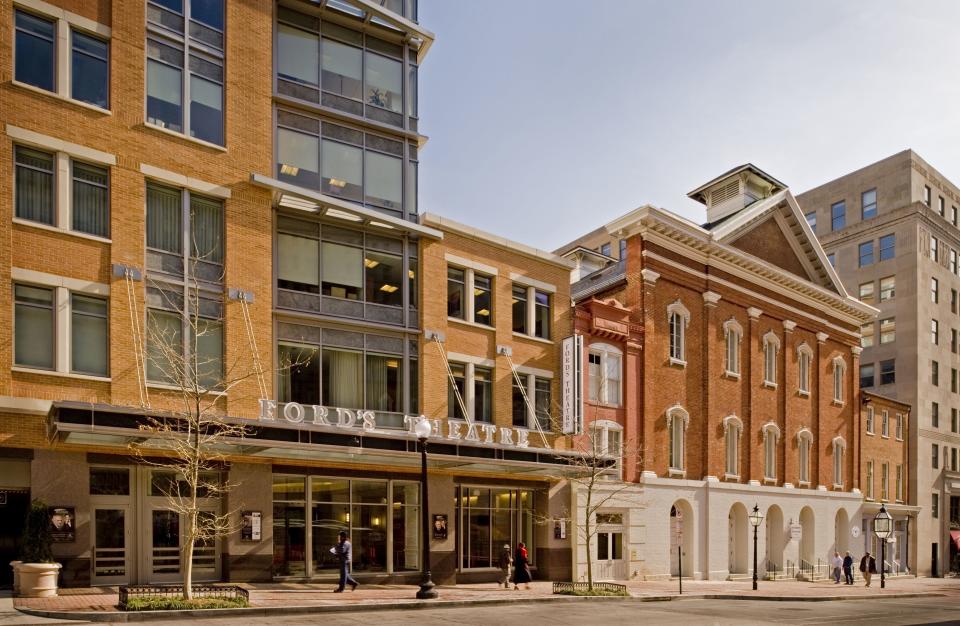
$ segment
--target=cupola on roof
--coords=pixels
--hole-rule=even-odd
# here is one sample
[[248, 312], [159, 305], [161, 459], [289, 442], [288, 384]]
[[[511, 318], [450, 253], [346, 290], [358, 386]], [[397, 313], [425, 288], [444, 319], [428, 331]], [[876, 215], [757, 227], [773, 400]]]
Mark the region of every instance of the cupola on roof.
[[758, 200], [766, 198], [787, 188], [785, 184], [765, 172], [751, 163], [747, 163], [734, 168], [686, 194], [691, 198], [705, 205], [707, 209], [707, 227], [715, 225]]

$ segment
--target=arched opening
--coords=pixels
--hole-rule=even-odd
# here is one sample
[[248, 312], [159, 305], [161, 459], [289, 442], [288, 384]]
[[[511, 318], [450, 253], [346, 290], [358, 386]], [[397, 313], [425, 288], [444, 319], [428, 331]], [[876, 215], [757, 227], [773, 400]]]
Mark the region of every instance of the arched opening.
[[693, 567], [693, 552], [694, 528], [693, 509], [686, 500], [677, 500], [670, 510], [670, 576], [677, 576], [681, 574], [680, 565], [682, 561], [682, 573], [684, 577], [692, 577], [694, 572]]
[[768, 573], [783, 571], [783, 557], [785, 538], [785, 533], [782, 510], [776, 505], [771, 505], [768, 510], [765, 518], [766, 522], [766, 557], [767, 567], [766, 569]]
[[731, 508], [728, 516], [729, 574], [747, 574], [749, 570], [749, 550], [748, 546], [749, 540], [749, 526], [747, 508], [741, 503], [735, 503]]
[[801, 535], [799, 549], [799, 558], [809, 564], [816, 564], [815, 520], [813, 512], [810, 507], [804, 507], [800, 513]]
[[845, 509], [839, 509], [836, 514], [835, 519], [835, 537], [834, 550], [839, 552], [842, 557], [845, 551], [849, 550], [848, 538], [850, 531], [849, 518]]

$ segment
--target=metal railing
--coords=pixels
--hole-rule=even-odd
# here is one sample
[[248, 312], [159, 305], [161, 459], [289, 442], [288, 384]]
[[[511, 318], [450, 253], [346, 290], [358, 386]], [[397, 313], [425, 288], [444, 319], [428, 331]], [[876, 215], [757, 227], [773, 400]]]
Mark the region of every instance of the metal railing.
[[[591, 590], [589, 583], [585, 582], [553, 582], [553, 594], [570, 594], [576, 592], [587, 592]], [[627, 595], [627, 589], [626, 585], [607, 582], [594, 582], [592, 586], [592, 590], [618, 594]]]
[[[119, 605], [121, 609], [125, 609], [129, 600], [135, 598], [166, 598], [183, 597], [183, 584], [158, 584], [156, 585], [124, 585], [119, 588]], [[249, 592], [244, 588], [234, 585], [193, 585], [192, 590], [195, 598], [237, 599], [242, 598], [249, 602]]]

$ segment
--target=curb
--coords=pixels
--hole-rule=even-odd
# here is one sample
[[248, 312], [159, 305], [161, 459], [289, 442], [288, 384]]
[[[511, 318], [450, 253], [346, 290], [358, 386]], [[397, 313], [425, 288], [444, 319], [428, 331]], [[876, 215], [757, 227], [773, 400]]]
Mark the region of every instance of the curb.
[[946, 594], [934, 593], [906, 593], [870, 596], [811, 596], [801, 597], [758, 595], [702, 594], [621, 597], [615, 596], [598, 597], [561, 595], [532, 598], [503, 598], [472, 600], [390, 602], [316, 606], [316, 605], [217, 609], [125, 612], [64, 611], [17, 608], [21, 613], [37, 617], [74, 620], [103, 623], [126, 623], [160, 621], [190, 618], [263, 617], [282, 615], [337, 613], [346, 613], [360, 611], [411, 610], [434, 608], [456, 608], [470, 606], [492, 606], [517, 603], [602, 602], [632, 601], [643, 602], [662, 602], [705, 599], [739, 601], [810, 602], [900, 599], [923, 597], [941, 597]]

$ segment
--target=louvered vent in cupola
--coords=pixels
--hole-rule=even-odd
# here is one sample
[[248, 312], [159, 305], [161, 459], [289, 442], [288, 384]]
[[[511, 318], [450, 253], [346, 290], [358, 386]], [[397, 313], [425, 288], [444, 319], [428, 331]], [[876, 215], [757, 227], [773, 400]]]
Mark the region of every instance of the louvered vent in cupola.
[[714, 206], [734, 197], [739, 193], [740, 185], [740, 181], [735, 179], [718, 188], [710, 193], [710, 201], [708, 206]]

